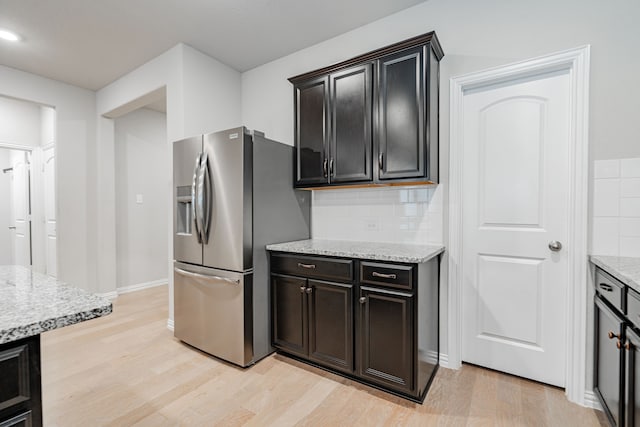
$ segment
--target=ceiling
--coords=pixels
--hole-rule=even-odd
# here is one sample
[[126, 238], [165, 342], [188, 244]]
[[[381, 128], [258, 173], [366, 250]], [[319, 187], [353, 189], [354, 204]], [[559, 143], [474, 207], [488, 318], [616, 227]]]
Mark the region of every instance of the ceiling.
[[183, 42], [217, 59], [239, 71], [244, 71], [343, 33], [424, 1], [420, 0], [137, 0], [57, 0], [53, 1], [31, 0], [0, 0], [0, 26], [19, 33], [24, 39], [18, 43], [10, 43], [0, 40], [0, 64], [93, 90], [99, 89], [179, 43]]

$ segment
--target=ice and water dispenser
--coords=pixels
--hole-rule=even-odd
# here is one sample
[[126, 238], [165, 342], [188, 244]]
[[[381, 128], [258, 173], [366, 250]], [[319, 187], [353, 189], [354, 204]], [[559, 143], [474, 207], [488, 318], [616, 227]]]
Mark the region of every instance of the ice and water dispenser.
[[193, 233], [191, 231], [193, 219], [192, 212], [193, 212], [192, 205], [192, 186], [178, 186], [176, 189], [176, 201], [177, 205], [176, 230], [177, 234], [184, 234], [189, 235]]

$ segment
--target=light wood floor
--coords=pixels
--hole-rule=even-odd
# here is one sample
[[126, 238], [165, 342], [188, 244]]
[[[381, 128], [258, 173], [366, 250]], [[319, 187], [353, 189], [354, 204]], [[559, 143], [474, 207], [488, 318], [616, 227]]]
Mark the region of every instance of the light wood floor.
[[163, 286], [120, 296], [114, 303], [114, 313], [109, 316], [42, 334], [43, 406], [45, 426], [234, 426], [238, 425], [257, 426], [426, 426], [435, 425], [458, 426], [472, 425], [531, 426], [596, 426], [607, 425], [601, 413], [569, 403], [560, 389], [468, 365], [459, 370], [440, 369], [423, 405], [418, 405], [278, 355], [272, 355], [249, 369], [243, 370], [221, 362], [180, 343], [166, 327], [167, 311], [167, 289]]

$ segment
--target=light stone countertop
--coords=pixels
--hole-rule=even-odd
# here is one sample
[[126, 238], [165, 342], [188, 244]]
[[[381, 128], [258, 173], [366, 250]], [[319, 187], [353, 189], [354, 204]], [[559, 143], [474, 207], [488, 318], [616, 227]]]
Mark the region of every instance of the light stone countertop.
[[443, 252], [445, 248], [441, 245], [423, 245], [350, 241], [326, 240], [311, 239], [298, 241], [267, 245], [266, 250], [273, 251], [319, 255], [387, 261], [409, 263], [423, 263]]
[[112, 304], [105, 298], [92, 294], [40, 273], [32, 272], [29, 268], [21, 266], [0, 266], [0, 345], [52, 330], [106, 315], [112, 313]]
[[590, 260], [596, 265], [625, 284], [640, 293], [640, 257], [625, 257], [611, 256], [591, 255]]

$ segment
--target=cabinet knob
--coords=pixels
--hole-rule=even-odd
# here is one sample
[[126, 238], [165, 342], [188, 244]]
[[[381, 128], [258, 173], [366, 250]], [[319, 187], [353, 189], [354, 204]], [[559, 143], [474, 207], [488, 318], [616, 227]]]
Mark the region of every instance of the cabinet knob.
[[616, 347], [619, 349], [623, 348], [622, 347], [622, 344], [620, 340], [619, 339], [616, 343]]
[[303, 293], [304, 293], [306, 288], [305, 286], [301, 286], [300, 288], [300, 292]]
[[309, 287], [307, 287], [305, 291], [307, 294], [311, 294], [313, 290], [313, 288]]
[[324, 178], [326, 178], [328, 177], [327, 164], [327, 158], [325, 158], [323, 162], [323, 174]]
[[359, 302], [362, 304], [366, 303], [366, 297], [362, 296], [364, 297], [360, 297], [359, 300]]
[[615, 334], [613, 331], [609, 331], [608, 334], [608, 338], [611, 339], [617, 338], [619, 339], [621, 338], [619, 334]]

